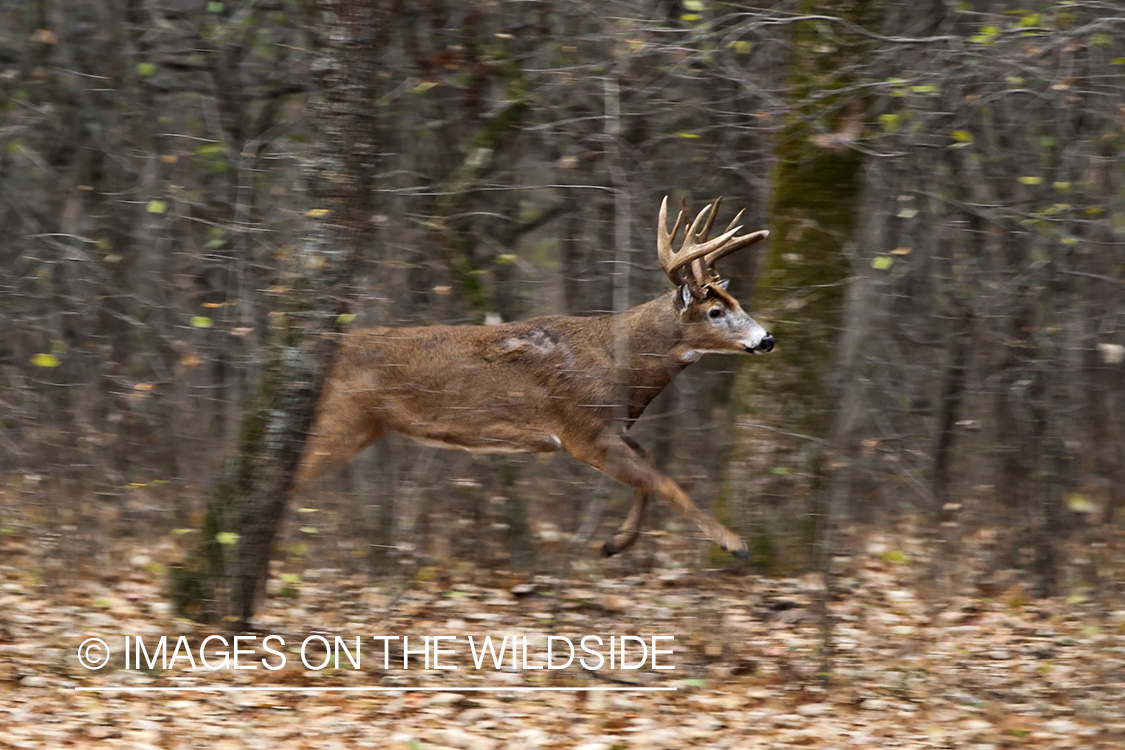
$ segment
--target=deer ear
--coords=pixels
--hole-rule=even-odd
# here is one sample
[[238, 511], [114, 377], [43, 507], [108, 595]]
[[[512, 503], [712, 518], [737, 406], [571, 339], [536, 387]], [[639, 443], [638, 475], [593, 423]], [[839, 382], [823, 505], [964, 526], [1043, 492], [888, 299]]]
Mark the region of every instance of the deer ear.
[[723, 279], [717, 282], [717, 286], [723, 290], [727, 290], [729, 286], [730, 280], [728, 279]]
[[673, 297], [674, 305], [677, 311], [681, 312], [688, 307], [692, 300], [692, 294], [687, 284], [681, 284], [681, 285]]

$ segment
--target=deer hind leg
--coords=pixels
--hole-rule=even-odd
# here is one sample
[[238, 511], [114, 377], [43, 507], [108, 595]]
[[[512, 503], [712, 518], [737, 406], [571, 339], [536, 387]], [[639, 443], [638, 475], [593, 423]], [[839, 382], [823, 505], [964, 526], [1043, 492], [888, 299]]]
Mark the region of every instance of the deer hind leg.
[[308, 435], [301, 462], [293, 484], [294, 489], [300, 489], [329, 470], [349, 464], [364, 448], [385, 436], [385, 431], [382, 425], [369, 414], [357, 410], [350, 411], [344, 408], [332, 408], [333, 403], [324, 403], [317, 417], [313, 429]]
[[[627, 516], [619, 530], [605, 542], [602, 548], [602, 557], [609, 557], [624, 551], [633, 545], [637, 540], [640, 534], [640, 527], [643, 520], [649, 497], [648, 491], [643, 489], [635, 489], [634, 497]], [[653, 458], [645, 448], [627, 436], [622, 436], [621, 440], [644, 460], [655, 465]]]
[[636, 489], [632, 503], [626, 519], [618, 531], [603, 544], [602, 551], [602, 557], [610, 557], [626, 550], [635, 543], [640, 534], [640, 525], [643, 519], [649, 496], [648, 491], [641, 489]]
[[[642, 455], [620, 436], [613, 434], [604, 436], [593, 443], [566, 444], [565, 448], [571, 455], [624, 484], [646, 494], [655, 494], [670, 502], [699, 526], [703, 533], [725, 550], [740, 558], [748, 559], [750, 555], [744, 542], [712, 516], [699, 508], [677, 483], [657, 468], [652, 458], [646, 453]], [[639, 509], [635, 495], [633, 508], [643, 512], [643, 500]], [[632, 508], [626, 527], [632, 519]], [[628, 536], [629, 530], [623, 527]]]

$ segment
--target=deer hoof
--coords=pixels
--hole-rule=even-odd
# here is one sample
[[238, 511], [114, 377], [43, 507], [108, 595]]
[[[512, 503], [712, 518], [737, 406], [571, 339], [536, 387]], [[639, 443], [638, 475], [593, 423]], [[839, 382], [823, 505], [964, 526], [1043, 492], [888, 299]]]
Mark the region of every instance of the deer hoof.
[[602, 546], [601, 555], [604, 558], [612, 557], [620, 551], [618, 547], [611, 540], [607, 540]]
[[739, 559], [750, 560], [753, 558], [745, 546], [741, 546], [737, 549], [731, 550], [725, 546], [722, 546], [722, 549], [731, 553], [735, 557]]

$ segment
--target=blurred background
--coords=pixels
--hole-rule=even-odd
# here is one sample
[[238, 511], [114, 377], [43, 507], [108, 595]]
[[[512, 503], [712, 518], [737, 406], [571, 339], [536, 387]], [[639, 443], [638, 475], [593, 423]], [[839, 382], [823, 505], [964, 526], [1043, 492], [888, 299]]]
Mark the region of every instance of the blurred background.
[[[486, 324], [554, 313], [585, 315], [624, 310], [668, 288], [654, 251], [659, 200], [687, 198], [693, 210], [726, 195], [721, 222], [746, 206], [745, 228], [772, 230], [769, 241], [723, 261], [735, 297], [779, 342], [770, 357], [706, 357], [678, 378], [632, 431], [671, 476], [751, 543], [757, 570], [788, 574], [816, 567], [818, 554], [847, 555], [848, 529], [910, 527], [934, 544], [934, 580], [970, 548], [980, 571], [1024, 569], [1046, 595], [1060, 584], [1114, 585], [1102, 569], [1120, 531], [1125, 464], [1125, 9], [1119, 3], [885, 0], [805, 2], [630, 1], [270, 0], [0, 0], [0, 551], [18, 539], [44, 553], [48, 584], [110, 561], [120, 540], [194, 547], [211, 493], [258, 393], [268, 355], [270, 322], [296, 284], [303, 244], [328, 213], [311, 183], [345, 173], [366, 199], [339, 221], [360, 249], [350, 277], [352, 325]], [[293, 501], [276, 555], [295, 564], [398, 575], [438, 562], [567, 575], [599, 567], [629, 572], [673, 565], [745, 568], [704, 541], [691, 524], [657, 503], [634, 550], [602, 564], [594, 551], [624, 517], [632, 493], [566, 456], [472, 456], [388, 439]]]

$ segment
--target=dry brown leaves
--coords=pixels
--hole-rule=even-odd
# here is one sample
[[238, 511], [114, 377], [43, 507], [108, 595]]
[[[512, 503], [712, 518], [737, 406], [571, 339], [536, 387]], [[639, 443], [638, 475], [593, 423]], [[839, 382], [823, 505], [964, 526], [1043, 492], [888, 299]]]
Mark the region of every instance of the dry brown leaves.
[[[285, 669], [206, 673], [124, 670], [119, 658], [95, 673], [78, 664], [77, 645], [96, 635], [115, 645], [126, 634], [201, 642], [213, 630], [173, 618], [158, 565], [161, 549], [122, 551], [121, 570], [51, 588], [38, 581], [37, 560], [9, 542], [0, 572], [0, 746], [21, 748], [107, 745], [136, 748], [460, 748], [472, 750], [511, 748], [753, 748], [757, 747], [866, 748], [1125, 747], [1125, 609], [1076, 590], [1063, 599], [1034, 600], [1018, 576], [997, 579], [986, 597], [976, 584], [949, 594], [927, 584], [922, 542], [872, 536], [849, 558], [839, 559], [838, 598], [833, 602], [835, 669], [826, 688], [820, 676], [823, 639], [815, 607], [819, 584], [817, 576], [781, 579], [664, 569], [643, 575], [567, 581], [540, 577], [513, 585], [512, 578], [476, 570], [440, 571], [410, 583], [389, 582], [327, 569], [303, 571], [299, 581], [271, 582], [271, 594], [257, 623], [259, 634], [280, 633], [290, 648], [312, 633], [333, 636], [410, 635], [455, 635], [457, 670], [383, 669], [382, 652], [367, 644], [362, 669], [308, 670], [291, 650]], [[532, 663], [542, 659], [545, 635], [675, 635], [674, 671], [471, 669], [465, 636], [530, 636]], [[321, 687], [490, 686], [491, 692], [392, 692], [92, 693], [75, 687], [215, 685]], [[514, 692], [509, 688], [676, 687], [676, 692]]]

